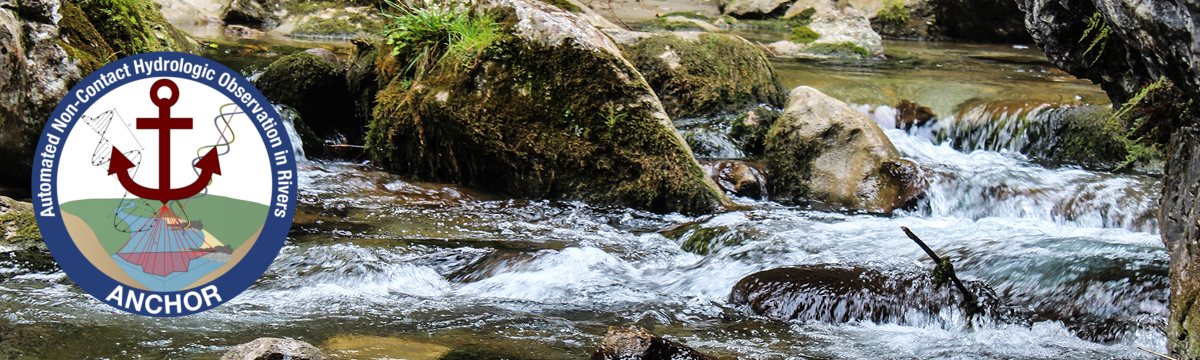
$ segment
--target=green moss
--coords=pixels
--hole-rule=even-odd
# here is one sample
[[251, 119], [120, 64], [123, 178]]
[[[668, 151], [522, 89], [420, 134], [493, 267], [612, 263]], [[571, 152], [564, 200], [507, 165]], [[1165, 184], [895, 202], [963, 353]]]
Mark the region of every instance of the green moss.
[[[738, 37], [721, 34], [701, 34], [696, 42], [671, 34], [659, 34], [622, 48], [626, 57], [643, 75], [662, 102], [669, 116], [674, 119], [731, 114], [762, 103], [775, 107], [782, 107], [786, 99], [786, 93], [772, 67], [759, 48]], [[678, 64], [674, 64], [662, 55], [668, 52], [674, 53]]]
[[702, 223], [691, 223], [677, 228], [662, 232], [663, 236], [678, 242], [683, 250], [700, 255], [708, 255], [724, 247], [740, 245], [750, 239], [749, 234], [725, 226], [709, 227], [704, 227]]
[[85, 14], [71, 2], [63, 2], [60, 11], [62, 18], [59, 22], [59, 30], [61, 37], [59, 43], [67, 52], [70, 58], [79, 60], [81, 75], [85, 76], [106, 64], [112, 57], [113, 51], [105, 40], [88, 20]]
[[830, 56], [851, 56], [870, 57], [869, 51], [851, 42], [837, 43], [839, 44], [827, 43], [817, 43], [810, 46], [804, 50], [805, 53]]
[[[348, 120], [354, 118], [353, 100], [348, 89], [344, 70], [337, 65], [330, 63], [311, 53], [301, 51], [277, 60], [270, 65], [256, 81], [256, 85], [269, 100], [296, 108], [303, 118], [303, 122], [319, 136], [328, 137], [336, 131], [353, 143], [357, 142], [362, 133], [361, 124]], [[312, 145], [321, 144], [315, 141]]]
[[111, 48], [117, 57], [122, 57], [141, 53], [157, 51], [179, 51], [186, 52], [192, 50], [193, 46], [187, 36], [167, 22], [156, 4], [149, 0], [85, 0], [77, 3], [95, 29]]
[[789, 41], [797, 43], [810, 43], [820, 38], [821, 36], [820, 34], [812, 30], [806, 26], [800, 26], [793, 28]]
[[765, 149], [766, 136], [775, 120], [781, 112], [775, 108], [769, 107], [757, 107], [754, 109], [744, 113], [734, 119], [731, 125], [730, 136], [733, 140], [739, 143], [744, 153], [748, 155], [762, 155]]
[[816, 9], [812, 7], [809, 7], [792, 17], [787, 19], [787, 23], [793, 27], [806, 26], [812, 23], [812, 16], [814, 16], [816, 12]]
[[3, 244], [8, 245], [31, 246], [42, 241], [42, 238], [36, 222], [36, 218], [32, 212], [24, 211], [11, 211], [0, 216], [0, 230], [3, 230]]
[[[380, 165], [395, 172], [434, 181], [447, 181], [501, 191], [521, 197], [581, 200], [599, 204], [617, 204], [656, 211], [698, 213], [711, 211], [722, 196], [703, 181], [707, 178], [675, 134], [659, 122], [652, 107], [644, 105], [642, 98], [651, 91], [629, 76], [637, 73], [620, 65], [624, 62], [608, 53], [576, 48], [570, 45], [552, 46], [507, 37], [481, 54], [479, 62], [457, 69], [437, 66], [428, 76], [406, 88], [396, 81], [380, 91], [366, 142], [368, 155]], [[628, 114], [611, 126], [604, 114]], [[389, 62], [382, 52], [379, 63]]]
[[702, 31], [706, 30], [700, 25], [689, 21], [677, 21], [667, 20], [665, 16], [663, 16], [648, 23], [643, 27], [647, 30], [681, 31]]
[[583, 10], [574, 4], [567, 0], [544, 0], [547, 4], [553, 5], [563, 10], [571, 12], [578, 12]]
[[800, 202], [811, 198], [811, 188], [807, 181], [811, 177], [812, 163], [821, 152], [822, 144], [818, 141], [789, 141], [789, 137], [780, 126], [773, 126], [768, 134], [765, 146], [765, 163], [768, 173], [771, 174], [769, 184], [771, 188], [772, 199], [781, 200], [787, 202]]
[[896, 28], [906, 26], [910, 19], [910, 9], [905, 5], [903, 0], [887, 0], [884, 4], [882, 9], [877, 12], [877, 18], [880, 23], [885, 26], [890, 26]]

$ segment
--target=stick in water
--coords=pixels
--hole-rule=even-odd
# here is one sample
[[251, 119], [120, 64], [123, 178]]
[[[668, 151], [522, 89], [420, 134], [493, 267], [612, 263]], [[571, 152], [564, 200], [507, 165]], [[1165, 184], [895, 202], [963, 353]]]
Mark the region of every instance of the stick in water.
[[964, 297], [964, 309], [969, 315], [973, 315], [979, 313], [981, 309], [979, 307], [976, 296], [970, 292], [955, 274], [952, 264], [946, 259], [944, 264], [941, 257], [940, 257], [908, 228], [901, 226], [902, 229], [908, 237], [918, 244], [930, 257], [936, 263], [935, 267], [945, 266], [946, 273]]

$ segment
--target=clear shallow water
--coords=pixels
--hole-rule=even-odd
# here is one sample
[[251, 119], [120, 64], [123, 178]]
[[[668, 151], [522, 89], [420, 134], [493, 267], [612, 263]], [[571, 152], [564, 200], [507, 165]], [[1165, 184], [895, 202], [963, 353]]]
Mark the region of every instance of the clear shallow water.
[[[1166, 315], [1167, 255], [1154, 228], [1159, 181], [1153, 177], [1043, 167], [1013, 152], [980, 150], [966, 153], [894, 129], [886, 133], [900, 151], [923, 167], [931, 189], [919, 208], [889, 217], [818, 212], [743, 199], [752, 209], [695, 218], [565, 202], [510, 200], [470, 189], [416, 182], [351, 163], [317, 161], [304, 165], [300, 209], [288, 243], [266, 275], [252, 288], [221, 308], [183, 319], [151, 319], [125, 315], [78, 291], [62, 273], [28, 274], [1, 268], [7, 279], [0, 282], [1, 350], [13, 349], [44, 358], [217, 358], [229, 347], [262, 336], [292, 337], [319, 345], [344, 358], [371, 356], [334, 350], [333, 342], [348, 335], [381, 336], [396, 344], [430, 344], [455, 348], [473, 347], [531, 358], [584, 359], [610, 326], [639, 325], [712, 354], [754, 359], [817, 358], [971, 359], [1154, 358], [1136, 346], [1163, 352], [1166, 339], [1158, 328]], [[742, 277], [761, 270], [803, 264], [850, 264], [900, 271], [927, 271], [932, 266], [922, 251], [901, 233], [900, 226], [910, 227], [936, 251], [954, 259], [961, 277], [987, 281], [1019, 311], [1035, 315], [1031, 324], [966, 323], [956, 311], [919, 318], [908, 324], [781, 322], [760, 317], [727, 302], [731, 287]], [[703, 256], [682, 251], [680, 242], [658, 233], [663, 229], [692, 224], [706, 228], [724, 227], [743, 238]], [[951, 71], [925, 82], [965, 82], [960, 73]], [[1100, 343], [1077, 336], [1081, 328], [1104, 332]], [[800, 81], [785, 74], [785, 84]]]

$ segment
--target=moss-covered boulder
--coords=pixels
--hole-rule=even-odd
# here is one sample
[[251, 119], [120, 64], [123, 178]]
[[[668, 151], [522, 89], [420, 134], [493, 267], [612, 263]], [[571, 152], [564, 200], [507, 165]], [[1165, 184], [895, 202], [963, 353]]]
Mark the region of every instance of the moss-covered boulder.
[[280, 58], [270, 65], [256, 81], [256, 86], [270, 101], [287, 105], [298, 110], [305, 124], [322, 139], [357, 144], [361, 143], [364, 123], [355, 115], [354, 103], [348, 88], [345, 70], [334, 63], [329, 62], [312, 53], [306, 51], [296, 53]]
[[397, 41], [398, 50], [381, 51], [377, 61], [377, 74], [382, 85], [367, 136], [367, 152], [381, 167], [429, 180], [451, 182], [506, 192], [521, 197], [581, 200], [601, 204], [616, 204], [663, 212], [703, 213], [712, 211], [728, 199], [710, 182], [676, 131], [653, 90], [604, 33], [577, 16], [537, 1], [515, 0], [484, 0], [467, 18], [448, 17], [478, 22], [481, 27], [495, 19], [495, 40], [466, 53], [459, 52], [429, 66], [407, 66], [428, 50], [443, 51], [414, 42]]
[[802, 86], [792, 90], [787, 107], [767, 135], [765, 160], [768, 171], [771, 175], [772, 198], [778, 201], [793, 203], [823, 203], [834, 208], [858, 209], [876, 212], [889, 212], [904, 205], [920, 195], [919, 169], [909, 161], [901, 159], [898, 152], [876, 123], [861, 113], [811, 87]]
[[620, 43], [625, 55], [643, 75], [661, 101], [668, 115], [674, 119], [733, 114], [763, 103], [779, 109], [784, 105], [786, 92], [774, 70], [759, 47], [738, 36], [725, 34], [661, 32]]
[[820, 36], [810, 41], [811, 34], [794, 39], [783, 40], [766, 45], [776, 56], [793, 57], [824, 58], [837, 57], [853, 57], [883, 59], [882, 37], [873, 30], [866, 14], [856, 9], [847, 7], [837, 11], [833, 11], [815, 18], [808, 28]]

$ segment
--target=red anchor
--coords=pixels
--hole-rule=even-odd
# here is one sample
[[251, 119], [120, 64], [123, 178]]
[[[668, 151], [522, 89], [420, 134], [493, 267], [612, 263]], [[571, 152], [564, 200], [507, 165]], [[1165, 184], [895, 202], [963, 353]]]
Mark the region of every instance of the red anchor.
[[[154, 83], [150, 89], [150, 96], [153, 103], [159, 107], [159, 118], [137, 118], [137, 129], [153, 129], [159, 131], [159, 145], [161, 152], [159, 159], [159, 189], [147, 188], [134, 182], [127, 170], [136, 166], [129, 160], [114, 146], [112, 152], [108, 175], [117, 174], [120, 182], [127, 191], [141, 198], [161, 201], [164, 205], [170, 201], [188, 198], [202, 191], [208, 184], [213, 174], [222, 174], [215, 147], [193, 166], [203, 171], [198, 179], [190, 185], [176, 189], [170, 188], [170, 158], [171, 129], [192, 129], [192, 118], [171, 118], [169, 109], [178, 101], [179, 93], [177, 85], [169, 79], [160, 79]], [[157, 94], [161, 87], [167, 87], [171, 92], [170, 98], [160, 98]]]

